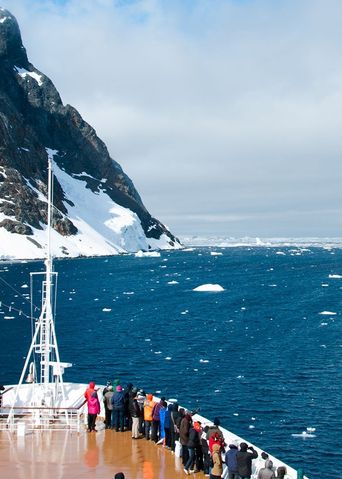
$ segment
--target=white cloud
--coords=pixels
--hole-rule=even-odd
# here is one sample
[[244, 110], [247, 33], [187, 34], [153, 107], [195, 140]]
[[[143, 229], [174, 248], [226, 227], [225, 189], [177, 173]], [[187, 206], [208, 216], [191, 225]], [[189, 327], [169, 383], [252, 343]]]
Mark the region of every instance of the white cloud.
[[[260, 234], [258, 230], [269, 230], [272, 235], [281, 234], [340, 235], [341, 222], [334, 222], [335, 204], [341, 204], [340, 174], [341, 134], [342, 67], [340, 63], [342, 44], [340, 25], [342, 5], [338, 0], [243, 1], [211, 0], [197, 2], [74, 0], [64, 2], [21, 0], [3, 1], [2, 5], [17, 16], [30, 60], [53, 80], [64, 101], [75, 106], [106, 143], [112, 155], [132, 178], [152, 214], [167, 222], [174, 232], [195, 232], [195, 228], [231, 235]], [[241, 218], [224, 226], [224, 222], [207, 220], [217, 217]], [[194, 221], [194, 215], [200, 215], [201, 219]]]

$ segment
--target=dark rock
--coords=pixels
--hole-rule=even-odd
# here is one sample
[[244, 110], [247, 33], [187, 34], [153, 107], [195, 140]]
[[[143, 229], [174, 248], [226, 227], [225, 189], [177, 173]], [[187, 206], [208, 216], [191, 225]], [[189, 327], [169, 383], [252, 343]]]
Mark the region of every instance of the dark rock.
[[0, 222], [0, 227], [4, 227], [8, 232], [15, 233], [23, 235], [33, 235], [33, 232], [30, 226], [24, 224], [17, 221], [12, 220], [8, 219], [4, 219], [4, 220]]
[[[135, 212], [139, 218], [147, 238], [159, 239], [164, 232], [169, 238], [171, 246], [179, 242], [168, 229], [150, 214], [145, 207], [133, 183], [118, 163], [111, 158], [105, 145], [97, 136], [95, 131], [72, 106], [63, 104], [59, 94], [50, 79], [29, 63], [16, 19], [6, 10], [0, 8], [0, 198], [5, 201], [0, 202], [0, 211], [21, 224], [27, 224], [39, 229], [47, 222], [46, 202], [39, 200], [39, 192], [46, 197], [47, 171], [47, 148], [58, 151], [54, 158], [60, 168], [72, 176], [86, 172], [85, 180], [89, 189], [94, 192], [102, 190], [116, 203]], [[76, 235], [77, 229], [67, 216], [67, 206], [72, 204], [56, 179], [54, 185], [54, 205], [58, 214], [54, 221], [54, 227], [61, 235]], [[105, 186], [101, 180], [106, 179]]]

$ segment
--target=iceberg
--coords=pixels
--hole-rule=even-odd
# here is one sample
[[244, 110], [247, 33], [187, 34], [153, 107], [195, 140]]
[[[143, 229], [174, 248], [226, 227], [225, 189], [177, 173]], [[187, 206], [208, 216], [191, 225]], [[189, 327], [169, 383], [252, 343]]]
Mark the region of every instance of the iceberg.
[[144, 257], [159, 257], [161, 256], [159, 252], [155, 251], [145, 252], [141, 250], [139, 250], [136, 254], [135, 252], [135, 257], [141, 258]]
[[203, 284], [193, 289], [193, 291], [200, 292], [220, 292], [224, 291], [224, 289], [221, 285], [217, 284]]

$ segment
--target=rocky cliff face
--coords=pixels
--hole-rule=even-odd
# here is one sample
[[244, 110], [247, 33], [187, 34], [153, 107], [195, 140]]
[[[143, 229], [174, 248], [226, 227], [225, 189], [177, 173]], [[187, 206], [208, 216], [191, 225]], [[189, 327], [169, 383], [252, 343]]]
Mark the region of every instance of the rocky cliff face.
[[[0, 240], [5, 231], [18, 243], [18, 238], [27, 243], [31, 236], [30, 246], [37, 249], [37, 257], [42, 256], [40, 251], [41, 241], [36, 238], [38, 232], [45, 229], [47, 219], [46, 196], [48, 150], [53, 150], [53, 159], [60, 174], [56, 176], [54, 187], [54, 228], [57, 234], [65, 238], [64, 244], [59, 237], [59, 255], [68, 254], [75, 255], [75, 242], [78, 235], [82, 236], [81, 242], [85, 243], [87, 239], [85, 224], [94, 230], [98, 229], [89, 216], [85, 219], [80, 218], [79, 203], [98, 201], [98, 195], [107, 203], [104, 233], [99, 233], [109, 249], [103, 248], [98, 251], [93, 248], [89, 254], [104, 254], [141, 249], [179, 247], [179, 242], [164, 225], [150, 215], [131, 181], [117, 162], [111, 158], [105, 145], [97, 136], [95, 131], [72, 106], [63, 104], [59, 94], [51, 81], [28, 61], [26, 51], [22, 44], [20, 30], [16, 20], [10, 12], [0, 8]], [[128, 244], [126, 244], [125, 235], [132, 224]], [[129, 222], [125, 224], [123, 211], [128, 212]], [[6, 253], [0, 244], [0, 257], [6, 257]], [[68, 247], [68, 239], [73, 238], [73, 248]], [[65, 185], [59, 179], [63, 176]], [[85, 254], [81, 247], [79, 254]], [[121, 208], [119, 215], [117, 207]], [[120, 216], [120, 222], [115, 221]]]

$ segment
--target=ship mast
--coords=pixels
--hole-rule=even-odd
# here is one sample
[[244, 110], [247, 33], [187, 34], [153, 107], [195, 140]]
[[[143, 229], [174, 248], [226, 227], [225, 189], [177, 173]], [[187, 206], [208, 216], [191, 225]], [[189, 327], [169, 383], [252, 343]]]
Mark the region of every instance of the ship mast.
[[[54, 317], [54, 303], [53, 296], [56, 295], [58, 273], [53, 271], [53, 264], [51, 248], [52, 211], [53, 207], [52, 201], [53, 181], [52, 161], [53, 153], [48, 149], [48, 178], [47, 219], [47, 243], [44, 273], [31, 273], [31, 284], [33, 275], [43, 275], [43, 280], [41, 286], [42, 303], [40, 316], [35, 322], [35, 328], [30, 347], [21, 375], [16, 392], [15, 399], [12, 407], [14, 407], [20, 397], [19, 391], [27, 374], [26, 382], [31, 383], [32, 388], [30, 396], [30, 401], [32, 405], [41, 406], [55, 406], [58, 399], [65, 402], [65, 393], [63, 379], [64, 368], [72, 366], [70, 363], [64, 363], [60, 362], [60, 358], [55, 330]], [[40, 368], [38, 376], [35, 363], [38, 363]], [[9, 418], [13, 415], [12, 409]]]

